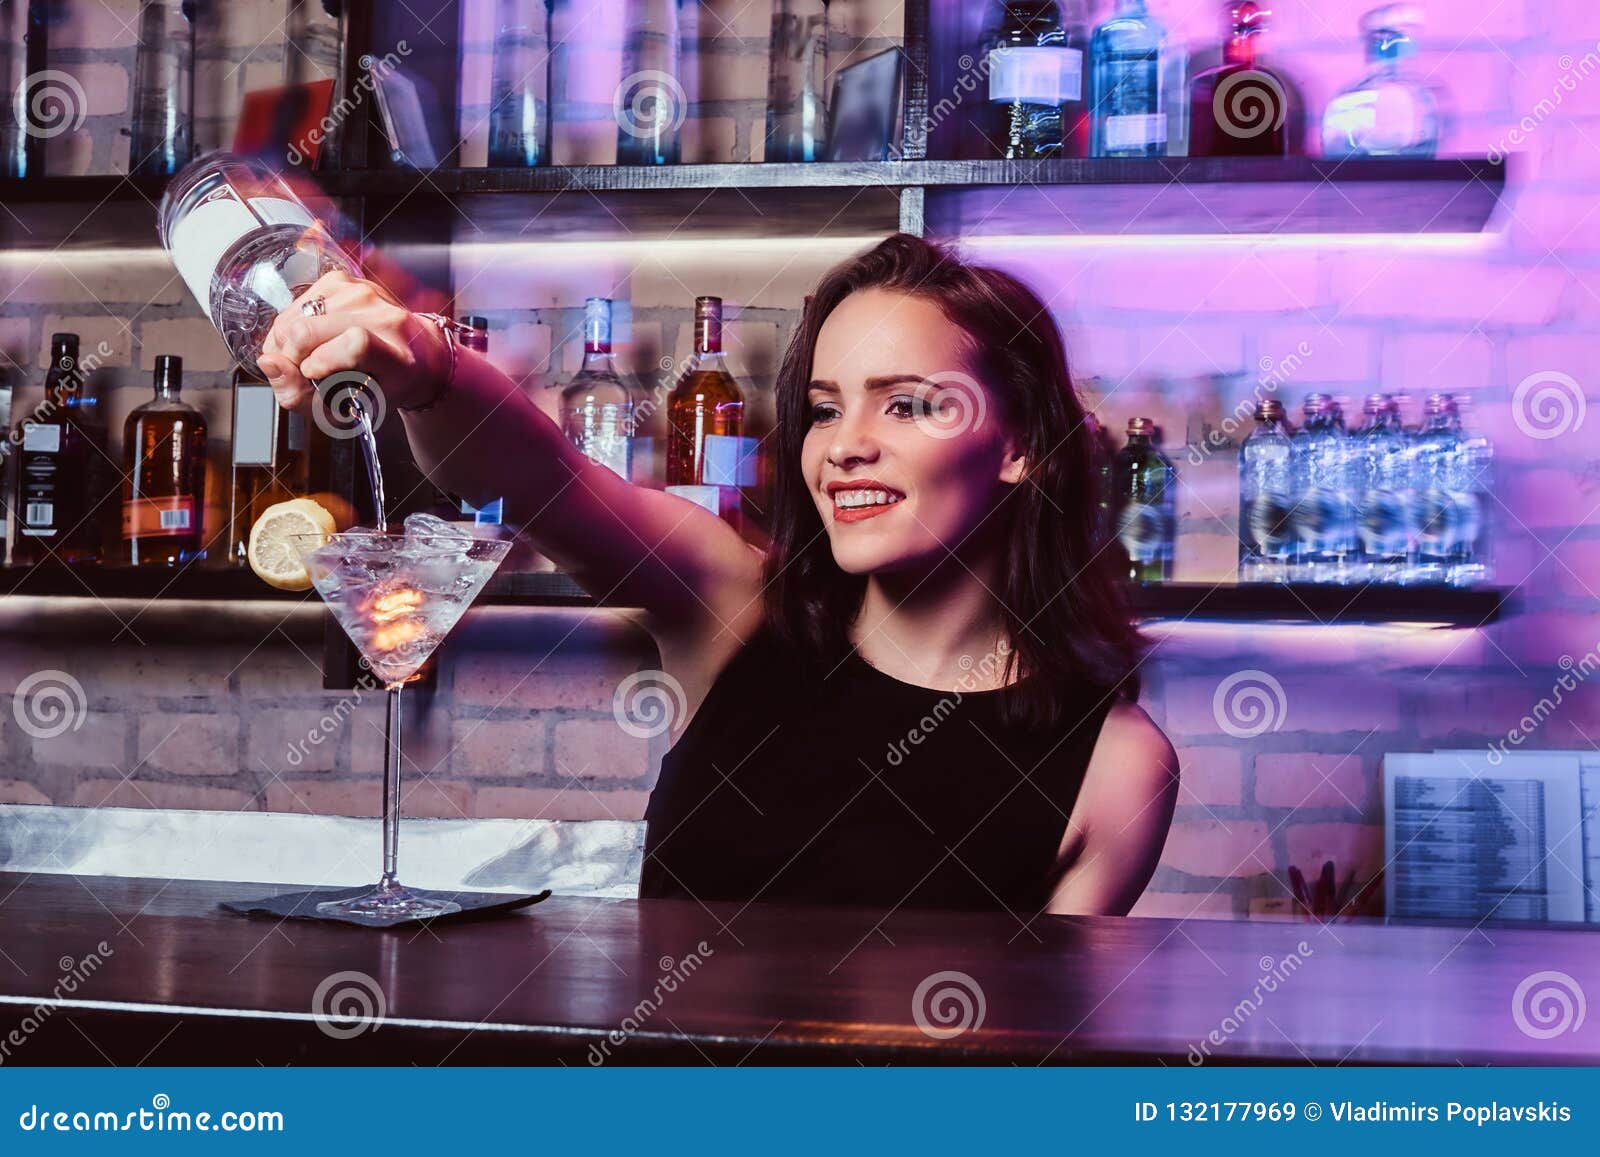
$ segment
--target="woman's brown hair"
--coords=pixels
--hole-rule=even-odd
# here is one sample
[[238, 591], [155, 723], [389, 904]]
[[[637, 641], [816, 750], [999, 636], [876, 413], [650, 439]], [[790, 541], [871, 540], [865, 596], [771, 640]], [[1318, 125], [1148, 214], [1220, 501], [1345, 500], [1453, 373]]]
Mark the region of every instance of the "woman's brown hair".
[[978, 376], [997, 398], [1026, 458], [1026, 477], [1004, 500], [995, 517], [1003, 520], [1005, 549], [999, 599], [1008, 635], [1007, 676], [1021, 675], [1001, 699], [1009, 719], [1045, 728], [1060, 723], [1085, 683], [1132, 699], [1138, 695], [1137, 669], [1144, 644], [1135, 626], [1099, 505], [1100, 453], [1095, 425], [1072, 386], [1063, 340], [1047, 308], [1032, 290], [1006, 272], [965, 262], [949, 249], [899, 233], [829, 271], [812, 295], [780, 368], [777, 387], [776, 486], [772, 544], [767, 556], [765, 606], [768, 623], [780, 637], [819, 664], [831, 665], [850, 650], [848, 626], [860, 610], [866, 580], [838, 568], [801, 468], [801, 446], [811, 422], [808, 392], [817, 337], [829, 314], [851, 293], [874, 287], [932, 300], [971, 339]]

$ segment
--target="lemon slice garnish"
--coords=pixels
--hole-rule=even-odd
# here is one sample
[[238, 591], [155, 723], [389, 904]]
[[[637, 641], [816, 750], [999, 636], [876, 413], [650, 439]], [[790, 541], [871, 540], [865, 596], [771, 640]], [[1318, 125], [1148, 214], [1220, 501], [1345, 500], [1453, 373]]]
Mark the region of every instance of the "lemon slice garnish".
[[270, 586], [283, 590], [296, 591], [309, 589], [312, 581], [300, 555], [303, 541], [291, 536], [310, 534], [320, 535], [324, 542], [336, 531], [335, 517], [320, 504], [308, 498], [297, 498], [268, 506], [257, 519], [251, 529], [247, 550], [247, 559], [253, 572]]

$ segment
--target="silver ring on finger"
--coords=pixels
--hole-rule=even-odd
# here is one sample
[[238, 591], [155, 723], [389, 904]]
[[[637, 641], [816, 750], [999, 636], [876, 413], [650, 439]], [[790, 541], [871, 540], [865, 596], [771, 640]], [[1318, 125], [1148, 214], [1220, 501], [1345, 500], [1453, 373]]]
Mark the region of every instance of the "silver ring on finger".
[[319, 295], [302, 303], [300, 308], [303, 315], [317, 317], [326, 316], [327, 309], [325, 297]]

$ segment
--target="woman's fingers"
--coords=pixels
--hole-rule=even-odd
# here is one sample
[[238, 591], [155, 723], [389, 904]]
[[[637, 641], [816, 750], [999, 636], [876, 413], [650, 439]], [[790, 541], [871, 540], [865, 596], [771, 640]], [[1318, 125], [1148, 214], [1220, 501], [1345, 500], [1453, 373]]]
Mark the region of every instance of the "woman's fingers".
[[272, 387], [279, 406], [288, 411], [300, 411], [309, 404], [313, 391], [311, 385], [299, 372], [296, 366], [278, 356], [264, 353], [257, 359], [258, 365]]
[[356, 371], [372, 377], [381, 392], [385, 375], [397, 374], [407, 359], [379, 335], [361, 325], [349, 325], [343, 331], [321, 344], [301, 361], [299, 371], [303, 377], [316, 381], [344, 371]]

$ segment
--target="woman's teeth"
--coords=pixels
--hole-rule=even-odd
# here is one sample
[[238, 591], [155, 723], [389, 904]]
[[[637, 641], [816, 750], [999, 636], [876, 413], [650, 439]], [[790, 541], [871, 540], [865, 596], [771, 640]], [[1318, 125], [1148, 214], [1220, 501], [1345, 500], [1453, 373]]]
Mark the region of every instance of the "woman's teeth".
[[904, 496], [881, 490], [850, 490], [836, 492], [833, 497], [836, 505], [842, 508], [854, 508], [892, 504], [901, 500]]

